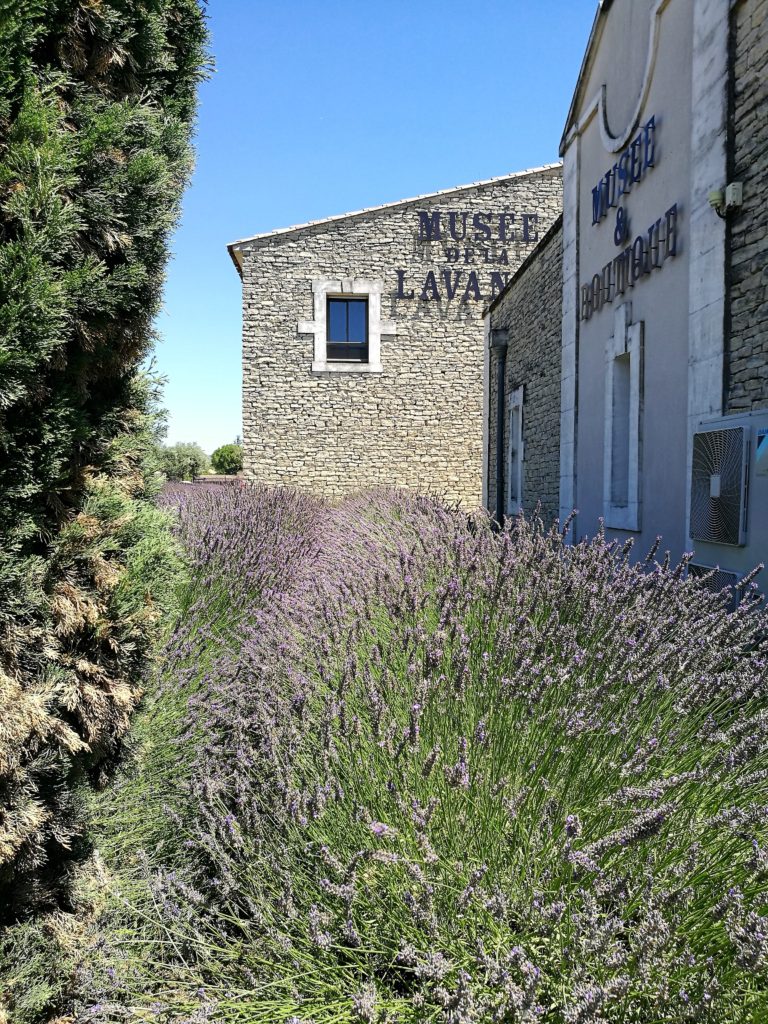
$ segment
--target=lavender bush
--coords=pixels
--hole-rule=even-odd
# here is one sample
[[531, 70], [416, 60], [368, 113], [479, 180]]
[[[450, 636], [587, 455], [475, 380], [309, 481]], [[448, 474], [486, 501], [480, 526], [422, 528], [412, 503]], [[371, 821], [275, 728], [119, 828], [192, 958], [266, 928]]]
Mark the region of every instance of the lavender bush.
[[99, 852], [80, 898], [91, 907], [90, 945], [78, 971], [79, 1011], [84, 1019], [340, 1024], [344, 1022], [535, 1022], [756, 1022], [768, 1019], [768, 620], [751, 585], [735, 611], [652, 553], [643, 565], [603, 537], [568, 548], [559, 533], [520, 518], [496, 534], [486, 520], [446, 510], [430, 500], [376, 492], [331, 508], [290, 492], [220, 487], [171, 493], [189, 560], [181, 621], [168, 641], [159, 688], [140, 720], [138, 760], [98, 806]]

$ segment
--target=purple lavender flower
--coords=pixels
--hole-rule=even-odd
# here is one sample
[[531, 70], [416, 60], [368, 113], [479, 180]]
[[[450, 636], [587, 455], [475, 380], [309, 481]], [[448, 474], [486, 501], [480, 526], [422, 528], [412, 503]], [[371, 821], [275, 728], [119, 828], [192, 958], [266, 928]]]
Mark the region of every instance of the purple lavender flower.
[[373, 835], [379, 838], [391, 838], [397, 834], [396, 830], [384, 823], [379, 821], [374, 821], [368, 826]]
[[[107, 986], [103, 969], [85, 984], [102, 1005], [130, 1006], [131, 991], [157, 992], [146, 962], [162, 963], [164, 991], [195, 992], [196, 982], [179, 965], [205, 962], [230, 1001], [246, 997], [266, 1020], [271, 997], [304, 1024], [312, 1014], [378, 1020], [406, 1001], [413, 1019], [613, 1022], [627, 1015], [679, 1024], [734, 1019], [736, 992], [755, 991], [764, 960], [768, 710], [766, 614], [750, 601], [734, 615], [670, 564], [633, 562], [634, 553], [604, 535], [567, 547], [556, 531], [519, 516], [495, 533], [483, 517], [448, 511], [432, 500], [380, 491], [327, 506], [295, 493], [248, 487], [233, 495], [222, 488], [177, 495], [179, 537], [190, 554], [188, 603], [161, 656], [160, 699], [183, 704], [182, 721], [149, 780], [169, 808], [164, 829], [150, 828], [137, 933], [148, 938]], [[116, 963], [114, 949], [93, 955]]]

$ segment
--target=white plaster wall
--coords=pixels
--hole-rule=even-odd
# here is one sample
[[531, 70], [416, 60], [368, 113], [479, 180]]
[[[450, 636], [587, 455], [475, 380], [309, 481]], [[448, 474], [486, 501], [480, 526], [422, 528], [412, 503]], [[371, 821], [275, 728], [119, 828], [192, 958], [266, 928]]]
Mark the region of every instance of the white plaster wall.
[[[686, 497], [687, 493], [689, 264], [692, 252], [691, 157], [693, 38], [693, 11], [700, 0], [615, 0], [606, 14], [599, 47], [583, 90], [578, 131], [573, 134], [564, 158], [565, 274], [561, 506], [569, 505], [568, 423], [575, 418], [575, 492], [571, 500], [579, 507], [578, 534], [594, 534], [604, 510], [605, 346], [613, 331], [615, 306], [622, 301], [631, 301], [633, 322], [644, 323], [643, 408], [641, 422], [643, 460], [640, 485], [640, 530], [612, 530], [614, 536], [636, 536], [638, 554], [644, 553], [658, 533], [677, 556], [686, 546]], [[678, 206], [678, 254], [589, 319], [578, 321], [566, 304], [573, 299], [573, 282], [568, 280], [569, 251], [575, 255], [575, 277], [581, 286], [621, 251], [614, 242], [615, 210], [597, 226], [592, 225], [592, 189], [618, 157], [605, 132], [628, 139], [654, 114], [657, 122], [656, 166], [621, 201], [630, 219], [630, 239], [644, 232], [676, 202]], [[574, 190], [577, 194], [576, 239], [567, 235]], [[567, 411], [576, 375], [576, 415]], [[575, 374], [569, 360], [577, 354]]]
[[[724, 329], [725, 222], [717, 217], [707, 201], [710, 191], [723, 187], [726, 178], [727, 63], [729, 0], [696, 0], [693, 27], [695, 57], [692, 69], [691, 169], [689, 315], [689, 382], [687, 407], [688, 421], [686, 473], [690, 474], [692, 435], [701, 419], [717, 416], [722, 412]], [[690, 500], [689, 491], [686, 495], [686, 538]]]
[[578, 507], [576, 484], [577, 394], [578, 345], [579, 335], [578, 310], [579, 261], [578, 256], [579, 192], [579, 158], [580, 138], [577, 134], [565, 153], [563, 168], [564, 205], [563, 210], [563, 292], [560, 445], [560, 519], [563, 524]]

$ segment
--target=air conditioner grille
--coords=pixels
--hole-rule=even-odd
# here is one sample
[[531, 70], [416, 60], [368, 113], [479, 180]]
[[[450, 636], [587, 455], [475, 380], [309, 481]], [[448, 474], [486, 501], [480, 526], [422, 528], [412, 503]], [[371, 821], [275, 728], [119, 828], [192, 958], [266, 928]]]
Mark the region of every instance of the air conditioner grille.
[[744, 426], [702, 431], [693, 435], [690, 530], [692, 539], [713, 543], [741, 546], [744, 542], [744, 507], [748, 436]]
[[688, 576], [703, 581], [702, 585], [708, 590], [714, 593], [720, 593], [723, 589], [736, 586], [738, 578], [736, 573], [721, 570], [714, 567], [692, 563], [688, 567]]

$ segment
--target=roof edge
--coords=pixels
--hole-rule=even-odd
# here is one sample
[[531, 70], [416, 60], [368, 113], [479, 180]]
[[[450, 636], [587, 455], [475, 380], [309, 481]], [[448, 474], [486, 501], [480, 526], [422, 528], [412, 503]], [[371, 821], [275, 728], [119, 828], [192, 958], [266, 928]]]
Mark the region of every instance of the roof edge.
[[595, 51], [602, 32], [604, 16], [611, 7], [613, 0], [598, 0], [598, 6], [594, 18], [592, 27], [580, 68], [562, 135], [558, 154], [563, 157], [567, 144], [570, 131], [573, 124], [577, 109], [582, 98], [583, 87], [592, 66]]
[[541, 252], [551, 241], [563, 224], [563, 213], [561, 212], [555, 219], [532, 251], [526, 257], [500, 292], [483, 311], [483, 319], [491, 314], [515, 284], [523, 275]]
[[432, 199], [439, 196], [449, 195], [514, 179], [562, 169], [562, 161], [557, 161], [546, 165], [470, 183], [362, 209], [318, 219], [253, 235], [228, 243], [227, 248], [236, 266], [240, 269], [234, 253], [237, 247], [270, 239], [274, 237], [284, 236], [321, 225], [331, 224], [401, 207], [424, 200]]

